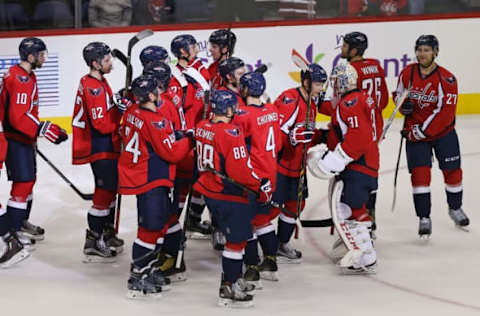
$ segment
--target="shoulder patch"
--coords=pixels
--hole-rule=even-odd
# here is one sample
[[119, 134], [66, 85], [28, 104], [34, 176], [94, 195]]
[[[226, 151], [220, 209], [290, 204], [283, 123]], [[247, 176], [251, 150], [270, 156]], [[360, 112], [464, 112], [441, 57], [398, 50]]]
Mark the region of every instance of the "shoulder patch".
[[287, 104], [291, 103], [296, 100], [293, 98], [289, 98], [289, 97], [285, 95], [282, 99], [282, 103]]
[[240, 134], [240, 132], [238, 128], [234, 128], [232, 129], [225, 129], [225, 132], [230, 135], [236, 137], [238, 137]]
[[152, 122], [152, 125], [158, 129], [161, 130], [165, 128], [166, 126], [165, 120], [163, 120], [159, 122]]
[[104, 88], [100, 87], [96, 89], [87, 88], [89, 92], [92, 96], [99, 96], [103, 90], [103, 89]]
[[239, 115], [239, 116], [248, 114], [248, 111], [243, 109], [237, 109], [237, 112], [236, 110], [235, 115]]
[[351, 100], [347, 100], [342, 103], [347, 107], [353, 107], [358, 101], [358, 97], [355, 97], [355, 98]]
[[204, 91], [201, 89], [197, 89], [196, 94], [195, 92], [195, 97], [198, 99], [202, 99], [204, 96]]
[[444, 80], [448, 82], [450, 84], [454, 84], [456, 82], [456, 78], [453, 76], [449, 76], [451, 77], [444, 77]]
[[17, 75], [16, 77], [18, 81], [22, 83], [25, 83], [29, 82], [30, 79], [29, 76], [25, 76]]

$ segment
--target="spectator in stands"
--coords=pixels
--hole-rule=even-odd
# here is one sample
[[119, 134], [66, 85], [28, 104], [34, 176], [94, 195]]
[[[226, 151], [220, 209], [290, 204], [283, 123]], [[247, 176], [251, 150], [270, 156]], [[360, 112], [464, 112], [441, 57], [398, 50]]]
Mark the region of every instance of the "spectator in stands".
[[131, 0], [90, 0], [89, 7], [89, 22], [92, 27], [106, 27], [123, 26], [127, 26], [131, 24], [132, 16], [132, 4]]
[[369, 0], [368, 7], [368, 11], [367, 9], [366, 15], [382, 16], [390, 16], [397, 15], [403, 12], [402, 8], [406, 8], [407, 0]]
[[175, 0], [132, 0], [133, 10], [132, 25], [143, 25], [156, 24], [175, 23], [173, 15], [175, 11]]
[[425, 9], [425, 0], [408, 0], [409, 14], [417, 15], [418, 14], [423, 14]]

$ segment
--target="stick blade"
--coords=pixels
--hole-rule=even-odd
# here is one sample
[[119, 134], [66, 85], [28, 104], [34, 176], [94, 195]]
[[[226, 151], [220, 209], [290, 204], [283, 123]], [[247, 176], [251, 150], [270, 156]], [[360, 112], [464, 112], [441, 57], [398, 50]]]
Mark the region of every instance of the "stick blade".
[[291, 58], [294, 64], [299, 68], [304, 71], [308, 71], [308, 66], [309, 64], [307, 60], [302, 56], [294, 49], [292, 49]]
[[149, 29], [145, 29], [136, 34], [136, 36], [135, 36], [138, 40], [138, 41], [142, 40], [147, 37], [151, 36], [155, 33], [153, 31]]

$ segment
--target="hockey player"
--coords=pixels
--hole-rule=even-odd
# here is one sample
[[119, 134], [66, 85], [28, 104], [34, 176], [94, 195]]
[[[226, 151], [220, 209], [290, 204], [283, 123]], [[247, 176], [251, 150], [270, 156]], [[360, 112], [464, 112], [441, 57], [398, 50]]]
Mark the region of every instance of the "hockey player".
[[337, 176], [333, 183], [332, 196], [328, 196], [332, 202], [332, 218], [336, 229], [345, 246], [349, 250], [340, 261], [340, 267], [346, 272], [373, 272], [376, 264], [376, 254], [369, 231], [371, 224], [370, 218], [366, 210], [366, 204], [369, 198], [369, 193], [377, 188], [379, 157], [375, 136], [375, 119], [371, 114], [375, 106], [373, 100], [357, 88], [358, 76], [354, 67], [347, 63], [339, 65], [335, 68], [331, 78], [334, 86], [334, 91], [339, 94], [339, 102], [336, 107], [335, 114], [331, 116], [330, 130], [327, 143], [328, 149], [313, 150], [308, 153], [308, 166], [311, 173], [318, 178], [326, 179]]
[[[275, 210], [280, 213], [277, 233], [279, 242], [278, 257], [278, 263], [300, 263], [302, 255], [300, 251], [292, 248], [288, 244], [296, 226], [297, 198], [301, 165], [303, 157], [302, 153], [303, 149], [301, 145], [306, 143], [311, 146], [312, 139], [321, 139], [324, 132], [320, 130], [314, 131], [315, 118], [317, 113], [317, 108], [320, 113], [330, 115], [332, 109], [329, 102], [323, 102], [323, 94], [327, 77], [325, 70], [317, 64], [309, 64], [309, 70], [301, 73], [301, 87], [285, 90], [275, 101], [279, 113], [283, 147], [278, 156], [276, 189], [273, 198], [274, 202], [283, 203], [290, 212], [282, 212], [278, 209]], [[305, 121], [309, 94], [312, 98], [308, 123]], [[308, 195], [307, 186], [304, 185], [303, 200], [301, 204], [301, 211], [304, 207], [305, 199]]]
[[[243, 134], [236, 125], [230, 124], [236, 111], [237, 99], [231, 91], [215, 91], [212, 97], [212, 110], [215, 116], [210, 120], [204, 120], [197, 124], [195, 131], [196, 143], [196, 149], [198, 153], [198, 162], [197, 166], [200, 173], [199, 178], [195, 185], [195, 189], [205, 196], [206, 203], [217, 219], [220, 227], [226, 236], [227, 240], [222, 256], [222, 278], [219, 293], [219, 306], [240, 306], [244, 307], [253, 305], [253, 296], [247, 293], [255, 288], [251, 285], [247, 284], [240, 278], [242, 274], [242, 253], [248, 240], [252, 236], [251, 221], [254, 215], [245, 192], [233, 183], [234, 181], [250, 189], [260, 193], [259, 202], [266, 203], [271, 199], [271, 185], [268, 179], [257, 180], [252, 169], [248, 167], [249, 163], [249, 157]], [[219, 173], [234, 180], [223, 180], [215, 173]]]
[[112, 91], [104, 75], [109, 73], [112, 69], [112, 58], [110, 48], [103, 42], [91, 42], [83, 50], [83, 58], [90, 69], [89, 73], [81, 78], [75, 101], [72, 124], [73, 134], [72, 151], [72, 163], [76, 165], [89, 163], [93, 172], [95, 183], [93, 203], [87, 214], [88, 227], [84, 246], [85, 262], [111, 262], [115, 260], [115, 255], [123, 250], [123, 240], [116, 237], [114, 227], [115, 209], [118, 180], [117, 162], [120, 150], [120, 137], [118, 133], [120, 122], [124, 109], [121, 104], [116, 104], [113, 100]]
[[[278, 109], [272, 104], [264, 104], [260, 99], [266, 88], [266, 82], [264, 76], [260, 73], [250, 72], [241, 76], [239, 87], [244, 104], [239, 105], [233, 123], [239, 126], [243, 133], [248, 152], [251, 160], [251, 165], [258, 179], [266, 178], [270, 180], [272, 192], [275, 191], [276, 176], [277, 168], [276, 164], [279, 151], [281, 147], [281, 136]], [[269, 205], [264, 205], [252, 199], [251, 204], [255, 211], [254, 217], [252, 221], [253, 237], [249, 239], [246, 247], [244, 261], [246, 266], [245, 279], [260, 288], [260, 277], [278, 282], [276, 256], [278, 248], [278, 240], [275, 232], [275, 228], [271, 222], [278, 214], [273, 211]], [[263, 252], [263, 260], [260, 265], [257, 237], [260, 242]]]
[[172, 124], [159, 110], [157, 83], [153, 76], [141, 76], [132, 81], [132, 92], [140, 103], [130, 107], [125, 113], [121, 131], [123, 142], [125, 146], [119, 159], [119, 193], [127, 195], [136, 195], [137, 199], [138, 223], [137, 237], [132, 248], [132, 261], [130, 277], [128, 281], [128, 296], [132, 298], [147, 296], [158, 296], [162, 290], [167, 290], [170, 280], [165, 278], [160, 268], [162, 262], [157, 258], [162, 248], [170, 216], [176, 211], [173, 205], [173, 195], [172, 191], [175, 174], [175, 163], [184, 158], [187, 153], [193, 148], [193, 141], [187, 137], [177, 141], [175, 135]]
[[406, 145], [407, 161], [413, 189], [413, 196], [416, 214], [419, 218], [419, 236], [427, 237], [431, 234], [432, 228], [430, 216], [431, 210], [430, 183], [431, 179], [432, 155], [433, 150], [439, 162], [439, 166], [443, 173], [450, 217], [456, 225], [463, 227], [469, 225], [469, 220], [462, 208], [462, 174], [459, 142], [455, 128], [455, 119], [458, 95], [457, 81], [454, 75], [444, 68], [435, 63], [435, 59], [438, 55], [439, 49], [439, 43], [435, 35], [422, 35], [416, 40], [415, 51], [418, 62], [408, 66], [400, 73], [396, 94], [400, 94], [406, 89], [411, 88], [409, 95], [400, 110], [405, 117], [405, 123], [402, 135], [407, 138]]
[[[359, 32], [352, 32], [345, 35], [343, 39], [343, 44], [341, 54], [342, 58], [344, 58], [356, 69], [358, 76], [357, 83], [357, 87], [366, 93], [373, 99], [375, 106], [375, 118], [376, 130], [383, 131], [383, 121], [382, 112], [388, 104], [388, 88], [386, 84], [384, 70], [376, 59], [363, 58], [363, 55], [368, 46], [368, 40], [366, 34]], [[376, 230], [375, 214], [376, 194], [376, 190], [370, 193], [369, 201], [367, 205], [367, 210], [372, 220], [372, 231]], [[380, 135], [376, 135], [377, 142], [380, 141]]]
[[[170, 86], [169, 92], [174, 94], [172, 100], [178, 108], [182, 108], [185, 118], [185, 125], [182, 130], [192, 129], [201, 120], [207, 116], [207, 109], [205, 105], [208, 101], [204, 100], [205, 93], [209, 90], [209, 73], [199, 58], [197, 58], [198, 50], [197, 42], [193, 36], [188, 34], [184, 34], [175, 37], [171, 43], [171, 52], [178, 58], [178, 62], [172, 71], [175, 78]], [[213, 232], [210, 223], [201, 221], [202, 214], [205, 207], [205, 203], [203, 199], [197, 192], [193, 192], [192, 201], [187, 219], [187, 231], [190, 231], [189, 235], [201, 238], [206, 238]], [[192, 151], [187, 158], [181, 161], [177, 167], [177, 176], [175, 188], [179, 197], [179, 214], [182, 210], [192, 181], [194, 165]], [[174, 228], [168, 232], [176, 235], [180, 240], [179, 225]], [[181, 80], [188, 81], [182, 87]]]
[[225, 29], [220, 29], [215, 31], [210, 35], [209, 40], [210, 46], [209, 51], [213, 59], [213, 63], [208, 67], [208, 69], [210, 76], [210, 86], [212, 91], [217, 89], [225, 84], [220, 73], [218, 68], [219, 64], [228, 58], [233, 55], [236, 42], [236, 37], [234, 33], [229, 30]]
[[[2, 239], [5, 245], [1, 254], [0, 255], [0, 267], [5, 268], [9, 267], [22, 260], [27, 258], [29, 256], [29, 252], [25, 250], [22, 243], [20, 242], [15, 234], [8, 234], [9, 226], [8, 220], [5, 220], [8, 212], [0, 205], [0, 223], [3, 227], [0, 226], [2, 232]], [[5, 110], [3, 101], [0, 104], [0, 172], [3, 167], [3, 164], [6, 158], [7, 153], [8, 143], [5, 137], [4, 129], [3, 127]], [[0, 84], [0, 94], [3, 87]]]
[[238, 99], [239, 105], [244, 105], [244, 101], [240, 93], [239, 87], [240, 85], [240, 78], [246, 73], [246, 69], [245, 64], [240, 58], [234, 57], [230, 57], [219, 63], [218, 72], [224, 85], [216, 89], [225, 90], [230, 90], [236, 94]]
[[23, 257], [20, 247], [14, 245], [13, 239], [18, 238], [26, 246], [30, 246], [37, 240], [42, 240], [44, 236], [44, 229], [28, 222], [32, 205], [32, 193], [36, 178], [36, 147], [37, 137], [44, 137], [56, 145], [68, 139], [66, 132], [59, 126], [48, 121], [40, 121], [38, 108], [39, 104], [37, 79], [34, 70], [42, 67], [47, 57], [47, 49], [45, 43], [39, 38], [30, 37], [22, 40], [19, 46], [20, 63], [11, 67], [4, 76], [0, 98], [0, 104], [4, 105], [5, 115], [3, 125], [8, 145], [6, 163], [8, 178], [13, 182], [6, 210], [0, 217], [0, 234], [7, 244], [6, 253], [7, 257], [17, 250], [18, 256], [9, 260], [13, 264], [17, 258]]

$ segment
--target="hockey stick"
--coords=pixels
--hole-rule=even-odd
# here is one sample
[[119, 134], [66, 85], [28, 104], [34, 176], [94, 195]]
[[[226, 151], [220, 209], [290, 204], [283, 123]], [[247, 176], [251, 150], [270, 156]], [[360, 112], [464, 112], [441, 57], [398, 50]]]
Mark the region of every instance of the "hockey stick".
[[[306, 171], [307, 147], [307, 143], [304, 143], [302, 150], [302, 157], [298, 188], [297, 191], [297, 209], [296, 218], [300, 218], [301, 207], [303, 199], [303, 193], [305, 186]], [[307, 72], [309, 63], [293, 48], [291, 56], [293, 63], [303, 71]], [[309, 80], [309, 84], [307, 106], [305, 120], [305, 124], [307, 127], [309, 126], [310, 116], [311, 100], [312, 96], [311, 92], [312, 88], [312, 82], [313, 81]]]
[[[391, 211], [393, 212], [396, 204], [397, 186], [397, 182], [399, 167], [404, 139], [404, 135], [402, 133], [400, 143], [398, 154], [396, 164], [394, 176], [393, 194], [393, 198]], [[406, 120], [405, 118], [403, 126], [405, 127]]]
[[[133, 68], [131, 64], [131, 55], [133, 47], [136, 44], [141, 40], [148, 37], [153, 35], [153, 31], [147, 29], [141, 31], [131, 38], [128, 43], [128, 47], [126, 59], [126, 75], [125, 84], [124, 97], [128, 96], [127, 95], [129, 86], [131, 85], [133, 73]], [[121, 207], [122, 195], [117, 193], [117, 200], [115, 212], [115, 221], [114, 225], [115, 233], [118, 233], [119, 228], [120, 212]], [[117, 49], [113, 49], [115, 50], [111, 53], [118, 57], [125, 65], [125, 55]]]
[[125, 67], [127, 67], [128, 61], [128, 59], [123, 52], [116, 48], [112, 50], [112, 56], [115, 58], [119, 59]]
[[411, 87], [407, 88], [409, 89], [403, 91], [403, 92], [399, 97], [394, 100], [395, 108], [384, 127], [380, 138], [379, 142], [382, 142], [384, 139], [388, 130], [392, 124], [395, 117], [405, 100], [408, 96], [410, 92]]
[[64, 174], [46, 157], [37, 147], [37, 152], [42, 159], [61, 177], [83, 200], [92, 200], [93, 198], [93, 194], [88, 194], [81, 192]]

